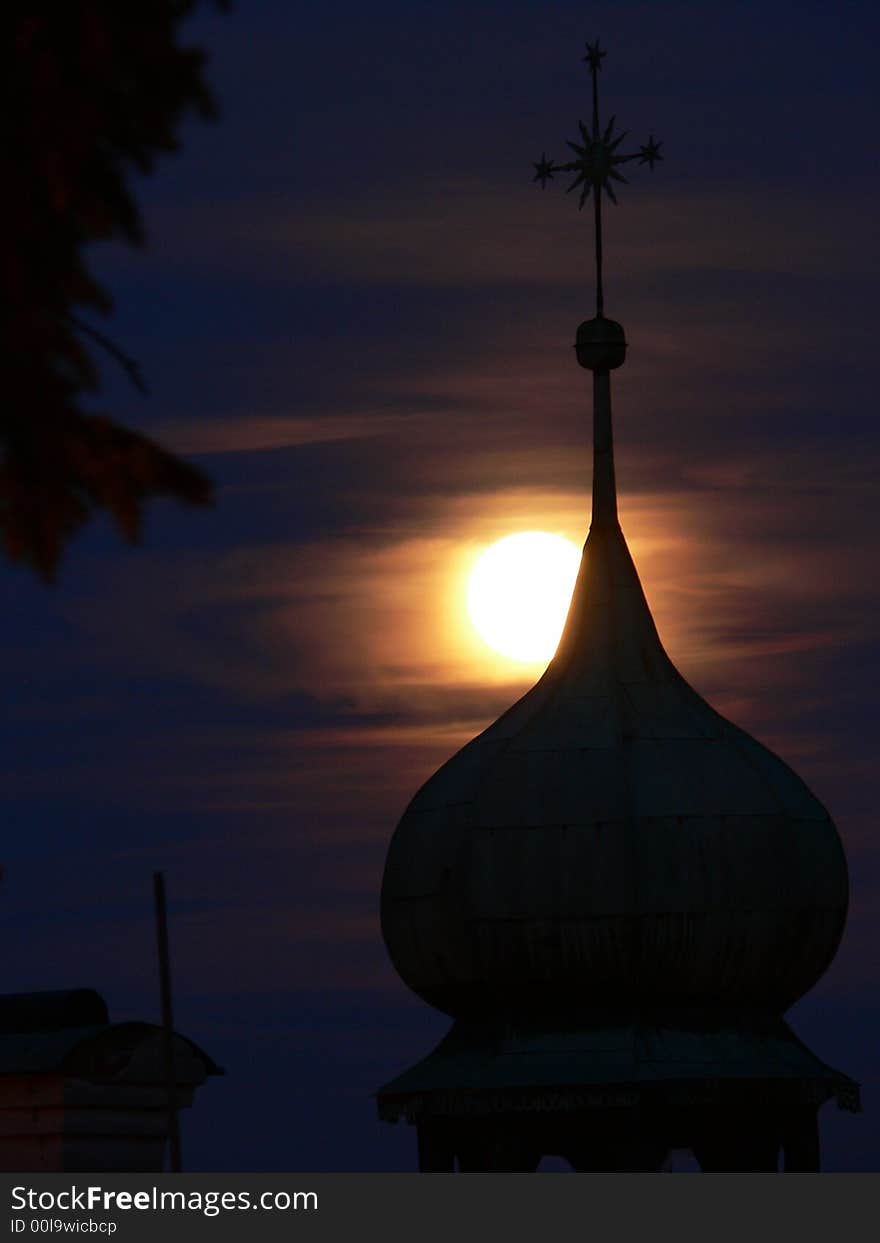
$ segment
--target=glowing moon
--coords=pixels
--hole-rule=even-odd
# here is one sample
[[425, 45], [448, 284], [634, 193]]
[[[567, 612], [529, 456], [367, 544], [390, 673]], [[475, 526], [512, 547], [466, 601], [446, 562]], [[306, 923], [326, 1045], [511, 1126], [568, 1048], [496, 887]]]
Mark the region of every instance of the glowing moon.
[[481, 638], [497, 652], [513, 660], [525, 663], [547, 662], [554, 655], [563, 627], [580, 561], [580, 550], [566, 538], [537, 531], [528, 531], [506, 537], [490, 547], [477, 562], [469, 578], [466, 600], [468, 615]]

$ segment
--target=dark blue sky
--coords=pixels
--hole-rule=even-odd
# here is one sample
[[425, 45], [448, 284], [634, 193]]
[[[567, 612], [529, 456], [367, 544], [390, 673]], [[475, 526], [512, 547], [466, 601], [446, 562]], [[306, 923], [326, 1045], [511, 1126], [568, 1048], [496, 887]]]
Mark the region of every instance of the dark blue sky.
[[447, 1023], [406, 992], [388, 965], [377, 927], [378, 889], [388, 838], [409, 797], [437, 765], [513, 700], [536, 674], [496, 660], [466, 634], [460, 611], [463, 568], [482, 545], [534, 526], [584, 539], [589, 508], [589, 391], [571, 356], [574, 329], [592, 310], [588, 219], [561, 190], [530, 185], [532, 160], [563, 153], [589, 108], [582, 42], [599, 34], [607, 49], [603, 102], [638, 143], [658, 133], [667, 159], [652, 174], [639, 169], [606, 217], [606, 311], [626, 325], [631, 357], [614, 379], [621, 517], [666, 646], [681, 671], [714, 705], [788, 759], [832, 811], [848, 851], [853, 889], [850, 924], [835, 965], [791, 1018], [814, 1051], [864, 1084], [865, 1116], [822, 1113], [827, 1169], [880, 1169], [878, 1087], [876, 764], [878, 452], [876, 405], [877, 13], [866, 4], [406, 3], [263, 3], [191, 22], [192, 40], [206, 46], [223, 116], [217, 125], [187, 124], [183, 151], [142, 184], [149, 249], [101, 248], [94, 261], [117, 298], [111, 332], [142, 364], [153, 394], [145, 402], [110, 371], [96, 408], [116, 413], [202, 462], [218, 483], [218, 507], [202, 514], [156, 505], [141, 551], [126, 550], [103, 525], [81, 538], [51, 590], [11, 567], [3, 571], [6, 991], [91, 984], [104, 993], [116, 1018], [156, 1016], [150, 872], [167, 870], [178, 1026], [227, 1067], [227, 1078], [206, 1085], [183, 1129], [190, 1169], [411, 1170], [414, 1136], [376, 1123], [370, 1093], [429, 1049]]

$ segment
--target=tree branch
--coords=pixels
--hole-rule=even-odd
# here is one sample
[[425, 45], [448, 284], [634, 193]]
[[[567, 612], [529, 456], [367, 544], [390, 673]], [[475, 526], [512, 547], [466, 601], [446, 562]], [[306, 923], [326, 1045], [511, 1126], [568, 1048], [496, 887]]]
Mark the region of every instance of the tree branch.
[[140, 364], [134, 359], [127, 355], [111, 340], [102, 333], [69, 311], [64, 315], [77, 329], [92, 339], [118, 362], [126, 372], [133, 385], [142, 395], [147, 396], [149, 391], [141, 373]]

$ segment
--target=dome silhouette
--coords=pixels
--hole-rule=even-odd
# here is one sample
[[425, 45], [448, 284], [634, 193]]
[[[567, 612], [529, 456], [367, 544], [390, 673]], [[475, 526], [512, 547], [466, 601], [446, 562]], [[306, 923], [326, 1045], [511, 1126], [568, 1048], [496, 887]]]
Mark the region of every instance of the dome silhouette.
[[712, 709], [684, 680], [663, 649], [617, 521], [595, 524], [588, 538], [563, 637], [544, 676], [521, 700], [447, 762], [416, 794], [397, 828], [388, 855], [382, 894], [382, 930], [395, 967], [408, 985], [429, 1003], [452, 1015], [609, 1006], [743, 1007], [779, 1014], [815, 984], [835, 954], [846, 918], [847, 872], [839, 837], [826, 810], [784, 762]]

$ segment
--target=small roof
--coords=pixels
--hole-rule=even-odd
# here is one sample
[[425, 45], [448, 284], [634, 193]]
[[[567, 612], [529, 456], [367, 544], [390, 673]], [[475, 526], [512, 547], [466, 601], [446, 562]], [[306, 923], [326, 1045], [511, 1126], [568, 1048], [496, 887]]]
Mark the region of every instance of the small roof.
[[758, 1019], [742, 1022], [697, 1021], [691, 1026], [620, 1020], [604, 1025], [562, 1021], [542, 1027], [458, 1022], [430, 1055], [379, 1089], [379, 1115], [388, 1122], [426, 1112], [450, 1114], [503, 1111], [541, 1111], [636, 1104], [646, 1094], [661, 1092], [665, 1098], [684, 1104], [702, 1103], [758, 1084], [775, 1089], [776, 1094], [820, 1103], [836, 1095], [841, 1107], [860, 1110], [858, 1084], [819, 1060], [781, 1020]]
[[[163, 1030], [158, 1025], [144, 1022], [110, 1023], [106, 1002], [94, 989], [82, 989], [0, 995], [0, 1075], [61, 1073], [89, 1077], [126, 1077], [127, 1068], [136, 1066], [140, 1073], [146, 1064], [142, 1054], [145, 1045], [157, 1040]], [[224, 1071], [201, 1048], [184, 1036], [174, 1032], [175, 1065], [179, 1067], [182, 1081], [196, 1075], [222, 1075]]]

